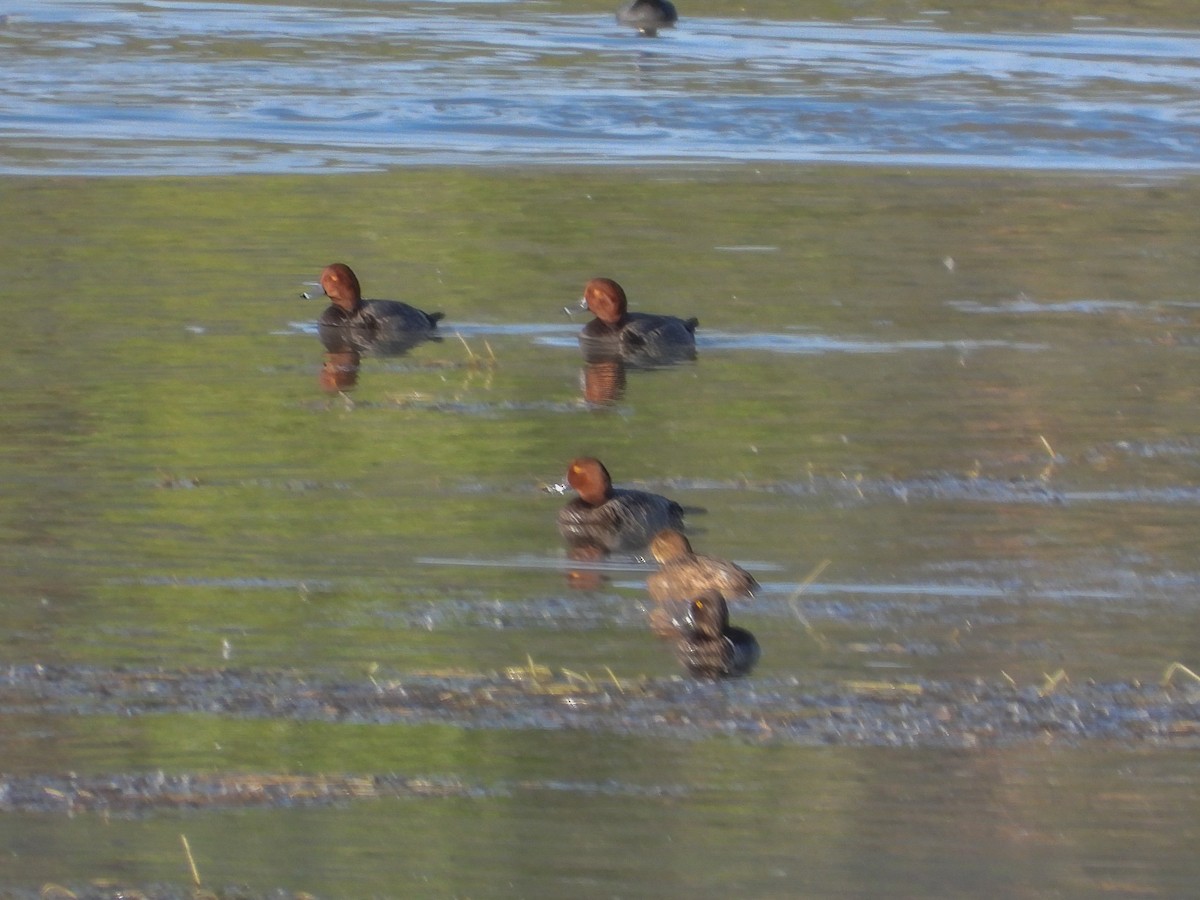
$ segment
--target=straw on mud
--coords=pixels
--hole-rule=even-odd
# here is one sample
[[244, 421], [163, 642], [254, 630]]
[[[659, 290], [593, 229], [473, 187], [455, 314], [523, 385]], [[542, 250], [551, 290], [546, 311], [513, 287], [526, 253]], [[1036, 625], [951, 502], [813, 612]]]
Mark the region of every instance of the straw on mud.
[[202, 882], [193, 856], [186, 835], [182, 834], [180, 836], [190, 870], [193, 882], [195, 887], [199, 888]]
[[614, 684], [622, 695], [626, 692], [624, 690], [618, 678], [610, 667], [606, 665], [605, 669]]
[[473, 362], [475, 358], [475, 355], [467, 342], [460, 332], [455, 332], [455, 336], [461, 341], [469, 356], [469, 360]]
[[924, 689], [920, 684], [913, 682], [894, 682], [861, 680], [850, 680], [843, 683], [846, 688], [856, 693], [863, 694], [867, 693], [887, 695], [892, 694], [921, 695]]
[[561, 673], [570, 681], [593, 686], [594, 682], [590, 674], [586, 673], [581, 674], [569, 669], [563, 668]]
[[1003, 670], [999, 672], [1012, 688], [1017, 689], [1018, 686], [1016, 682], [1008, 673]]
[[860, 499], [865, 499], [865, 495], [862, 490], [861, 485], [863, 481], [863, 476], [860, 472], [852, 482], [844, 470], [838, 474], [840, 474], [844, 482], [852, 483]]
[[1040, 474], [1039, 479], [1044, 482], [1049, 482], [1055, 468], [1058, 458], [1049, 442], [1044, 435], [1039, 435], [1039, 439], [1049, 455], [1050, 458], [1047, 464]]
[[1065, 681], [1069, 682], [1069, 678], [1064, 669], [1060, 669], [1051, 675], [1043, 673], [1043, 676], [1046, 680], [1038, 692], [1038, 697], [1044, 697], [1055, 691], [1060, 683]]
[[48, 882], [43, 884], [39, 891], [39, 897], [43, 900], [77, 900], [78, 895], [67, 888], [61, 885], [54, 883]]
[[831, 563], [831, 559], [825, 559], [814, 568], [799, 584], [796, 589], [789, 597], [788, 602], [793, 612], [809, 634], [823, 647], [828, 647], [828, 641], [814, 629], [796, 605], [796, 602], [800, 596], [820, 575]]
[[1161, 687], [1168, 687], [1177, 672], [1181, 672], [1188, 676], [1194, 680], [1200, 682], [1200, 676], [1195, 672], [1186, 666], [1179, 662], [1173, 662], [1165, 671], [1161, 683]]

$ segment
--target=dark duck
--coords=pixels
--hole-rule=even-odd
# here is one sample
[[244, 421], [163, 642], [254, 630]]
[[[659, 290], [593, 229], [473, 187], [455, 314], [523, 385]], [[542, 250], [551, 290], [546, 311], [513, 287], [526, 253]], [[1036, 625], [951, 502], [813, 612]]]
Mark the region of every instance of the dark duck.
[[582, 457], [571, 460], [567, 472], [567, 483], [579, 494], [558, 512], [557, 523], [559, 531], [569, 545], [587, 544], [611, 553], [644, 551], [653, 535], [665, 528], [682, 529], [683, 508], [678, 503], [658, 494], [638, 490], [614, 488], [609, 472], [599, 460], [591, 457]]
[[676, 656], [689, 673], [698, 678], [713, 679], [736, 677], [748, 674], [759, 660], [761, 651], [757, 641], [749, 631], [729, 624], [728, 607], [724, 598], [714, 591], [706, 591], [691, 600], [680, 624], [680, 636], [676, 645]]

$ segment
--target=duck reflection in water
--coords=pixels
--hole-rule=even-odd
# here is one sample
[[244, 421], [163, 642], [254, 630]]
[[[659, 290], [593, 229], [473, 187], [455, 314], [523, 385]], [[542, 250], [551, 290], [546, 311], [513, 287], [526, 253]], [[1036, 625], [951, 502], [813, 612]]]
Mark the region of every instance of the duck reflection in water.
[[319, 385], [324, 392], [334, 394], [352, 391], [357, 385], [359, 371], [361, 363], [361, 354], [356, 349], [346, 348], [338, 350], [327, 350], [319, 377]]
[[403, 302], [391, 300], [364, 300], [357, 277], [350, 267], [341, 263], [334, 263], [324, 268], [320, 281], [322, 292], [331, 302], [318, 319], [318, 334], [328, 351], [339, 352], [345, 348], [382, 355], [399, 355], [426, 341], [441, 341], [436, 325], [445, 315], [440, 312], [429, 313]]
[[603, 547], [586, 540], [575, 543], [568, 543], [567, 559], [582, 564], [578, 567], [567, 567], [566, 578], [567, 587], [574, 590], [590, 591], [599, 590], [609, 581], [608, 577], [602, 570], [588, 566], [589, 563], [600, 563], [607, 559], [610, 554]]
[[727, 601], [751, 599], [760, 586], [752, 575], [732, 561], [694, 552], [686, 536], [674, 529], [665, 529], [654, 536], [649, 549], [661, 568], [647, 577], [647, 589], [654, 603], [649, 616], [652, 630], [661, 637], [674, 637], [679, 633], [681, 621], [688, 605], [688, 599], [706, 592], [714, 592]]
[[677, 658], [687, 671], [697, 678], [716, 679], [736, 677], [748, 674], [759, 660], [761, 652], [758, 642], [750, 631], [729, 625], [728, 607], [725, 600], [715, 591], [706, 591], [690, 600], [680, 625], [680, 635], [675, 648]]
[[610, 359], [588, 362], [581, 372], [581, 382], [584, 400], [588, 404], [601, 406], [614, 404], [624, 396], [626, 385], [626, 365], [619, 357]]

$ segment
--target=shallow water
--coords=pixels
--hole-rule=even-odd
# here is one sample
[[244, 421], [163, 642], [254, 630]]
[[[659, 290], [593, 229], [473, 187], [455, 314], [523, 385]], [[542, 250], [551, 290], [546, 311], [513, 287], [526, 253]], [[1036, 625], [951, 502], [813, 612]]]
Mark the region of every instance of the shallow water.
[[[34, 896], [43, 882], [187, 885], [185, 832], [206, 885], [308, 891], [320, 896], [1006, 896], [1186, 895], [1194, 884], [1200, 688], [1171, 662], [1200, 671], [1195, 609], [1200, 433], [1196, 380], [1200, 271], [1193, 23], [1175, 6], [1012, 9], [945, 13], [891, 4], [797, 22], [789, 9], [702, 7], [654, 42], [619, 33], [606, 13], [565, 4], [340, 4], [341, 13], [295, 4], [47, 4], [2, 10], [0, 222], [10, 316], [3, 350], [0, 683], [0, 889]], [[765, 656], [751, 678], [724, 685], [690, 684], [645, 625], [644, 562], [571, 565], [552, 525], [567, 459], [598, 454], [620, 482], [658, 489], [687, 505], [696, 548], [743, 562], [764, 586], [733, 618], [759, 635]], [[637, 307], [700, 316], [698, 360], [657, 371], [586, 372], [564, 307], [600, 272], [620, 279]], [[397, 356], [327, 359], [312, 324], [322, 306], [299, 295], [330, 260], [351, 262], [370, 296], [399, 296], [446, 313], [441, 339]], [[340, 367], [342, 393], [322, 389], [323, 367]], [[128, 807], [103, 790], [133, 781]], [[584, 390], [617, 385], [606, 403]]]
[[[9, 722], [3, 755], [10, 777], [176, 773], [384, 775], [460, 786], [448, 792], [245, 809], [199, 798], [179, 809], [152, 794], [134, 819], [12, 811], [3, 815], [10, 887], [111, 877], [133, 884], [186, 880], [177, 833], [187, 832], [207, 882], [350, 897], [430, 892], [533, 896], [790, 891], [881, 894], [902, 877], [920, 894], [1149, 890], [1172, 894], [1196, 875], [1190, 843], [1197, 691], [1180, 672], [1160, 695], [1153, 686], [1171, 662], [1195, 663], [1197, 464], [1194, 180], [1128, 185], [1089, 177], [820, 170], [529, 173], [433, 170], [374, 175], [213, 179], [8, 180], [3, 239], [22, 259], [9, 284], [16, 295], [47, 298], [11, 323], [7, 348], [3, 658], [11, 665], [66, 665], [0, 689]], [[696, 545], [750, 566], [765, 589], [734, 618], [760, 635], [765, 658], [739, 685], [682, 692], [674, 658], [644, 627], [644, 563], [600, 565], [590, 590], [571, 580], [552, 518], [564, 498], [544, 490], [579, 451], [606, 458], [619, 481], [660, 489], [692, 508]], [[658, 371], [632, 371], [609, 406], [583, 402], [580, 355], [562, 311], [591, 272], [616, 259], [634, 297], [702, 318], [698, 361]], [[301, 285], [330, 257], [353, 258], [367, 287], [390, 285], [447, 313], [443, 339], [397, 357], [364, 356], [353, 389], [330, 395], [318, 384], [324, 357]], [[533, 687], [512, 687], [512, 667], [548, 666]]]

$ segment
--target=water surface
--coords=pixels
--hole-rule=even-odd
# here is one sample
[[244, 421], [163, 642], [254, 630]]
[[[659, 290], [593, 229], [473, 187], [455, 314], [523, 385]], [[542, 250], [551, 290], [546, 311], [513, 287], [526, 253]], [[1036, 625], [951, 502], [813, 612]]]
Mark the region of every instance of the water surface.
[[[0, 469], [0, 714], [0, 889], [34, 897], [44, 883], [189, 886], [179, 835], [187, 834], [204, 883], [327, 896], [1185, 896], [1194, 886], [1200, 689], [1174, 662], [1200, 672], [1196, 615], [1200, 439], [1196, 378], [1200, 251], [1194, 10], [1178, 3], [1009, 4], [1004, 11], [902, 4], [687, 6], [681, 27], [653, 41], [620, 32], [607, 10], [575, 3], [45, 3], [0, 9], [0, 243], [7, 263]], [[732, 684], [692, 684], [646, 627], [643, 561], [572, 567], [552, 525], [567, 459], [598, 454], [621, 482], [664, 492], [686, 504], [697, 549], [742, 561], [763, 583], [762, 595], [733, 613], [765, 647], [754, 676]], [[563, 310], [598, 273], [620, 279], [638, 308], [700, 316], [698, 359], [662, 370], [587, 371]], [[299, 294], [335, 258], [353, 264], [370, 296], [397, 296], [446, 313], [441, 339], [397, 356], [328, 357], [311, 326], [322, 307]], [[125, 806], [104, 792], [132, 783], [144, 790]]]
[[164, 173], [360, 171], [415, 164], [627, 164], [641, 162], [842, 162], [1069, 170], [1195, 170], [1200, 155], [1200, 39], [1193, 19], [1185, 31], [1167, 8], [1133, 24], [1122, 4], [1084, 10], [1088, 15], [1050, 17], [1039, 8], [1002, 14], [901, 5], [831, 22], [787, 7], [750, 18], [744, 8], [711, 2], [689, 6], [679, 27], [653, 40], [637, 39], [616, 26], [609, 10], [562, 3], [295, 3], [88, 3], [47, 0], [10, 9], [0, 29], [4, 91], [0, 96], [0, 171], [15, 173]]

